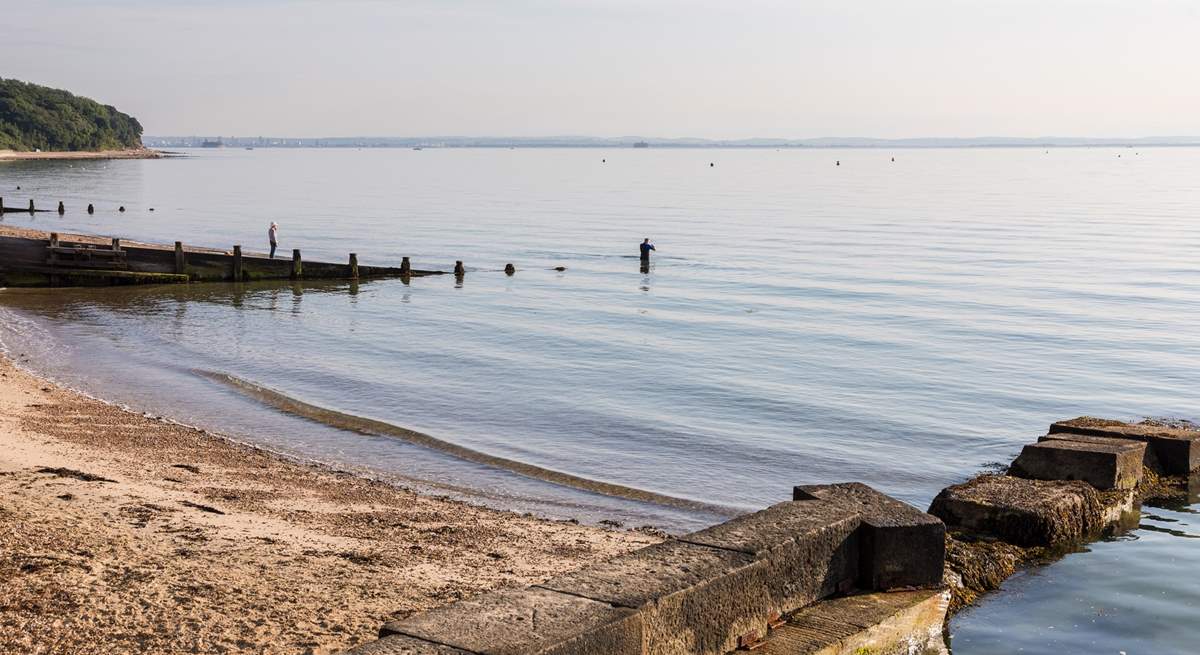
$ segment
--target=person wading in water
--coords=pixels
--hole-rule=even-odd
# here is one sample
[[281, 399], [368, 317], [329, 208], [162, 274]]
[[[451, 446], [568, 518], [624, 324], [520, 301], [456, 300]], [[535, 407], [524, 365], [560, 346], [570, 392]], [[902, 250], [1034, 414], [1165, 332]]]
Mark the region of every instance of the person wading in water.
[[656, 250], [655, 246], [651, 244], [649, 238], [645, 238], [643, 242], [640, 245], [640, 269], [642, 273], [649, 273], [650, 251]]
[[278, 224], [275, 222], [271, 222], [268, 232], [270, 248], [270, 258], [273, 259], [277, 246], [277, 240]]

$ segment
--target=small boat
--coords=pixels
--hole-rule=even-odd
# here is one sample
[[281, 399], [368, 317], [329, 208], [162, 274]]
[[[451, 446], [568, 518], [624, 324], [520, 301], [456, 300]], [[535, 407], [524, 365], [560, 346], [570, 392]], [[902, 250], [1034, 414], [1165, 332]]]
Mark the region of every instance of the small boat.
[[424, 149], [423, 148], [418, 146], [419, 147], [413, 147], [412, 149], [416, 151], [420, 151]]

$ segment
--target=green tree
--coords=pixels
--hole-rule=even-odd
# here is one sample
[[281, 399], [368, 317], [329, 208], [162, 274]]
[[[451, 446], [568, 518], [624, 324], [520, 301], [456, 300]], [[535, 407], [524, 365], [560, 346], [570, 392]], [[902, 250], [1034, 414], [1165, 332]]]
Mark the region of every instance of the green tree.
[[141, 147], [142, 126], [136, 119], [109, 106], [70, 93], [66, 91], [14, 80], [0, 78], [0, 149], [24, 151], [39, 149], [46, 151], [82, 151], [131, 148]]

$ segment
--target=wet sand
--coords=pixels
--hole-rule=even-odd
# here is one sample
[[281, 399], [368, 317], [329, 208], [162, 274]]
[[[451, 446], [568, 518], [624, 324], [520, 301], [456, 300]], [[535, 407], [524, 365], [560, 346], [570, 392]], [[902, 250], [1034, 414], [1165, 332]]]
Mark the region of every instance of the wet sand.
[[658, 537], [533, 518], [425, 496], [346, 473], [296, 462], [206, 432], [129, 412], [52, 385], [0, 358], [0, 581], [0, 653], [330, 653], [373, 638], [382, 622], [498, 587], [524, 585], [659, 541]]
[[0, 150], [0, 160], [43, 160], [66, 159], [78, 160], [87, 159], [155, 159], [165, 157], [164, 152], [147, 148], [134, 148], [132, 149], [93, 151], [57, 151], [31, 152], [7, 150]]

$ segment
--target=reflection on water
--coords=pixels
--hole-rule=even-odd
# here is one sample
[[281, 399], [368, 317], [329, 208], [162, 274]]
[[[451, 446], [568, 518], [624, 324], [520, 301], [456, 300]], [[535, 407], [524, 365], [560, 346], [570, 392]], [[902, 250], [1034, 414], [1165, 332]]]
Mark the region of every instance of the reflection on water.
[[[556, 487], [382, 437], [348, 433], [276, 412], [191, 372], [198, 369], [228, 373], [324, 408], [416, 430], [478, 452], [585, 478], [715, 505], [752, 509], [786, 499], [793, 484], [860, 480], [924, 508], [936, 492], [990, 462], [1006, 462], [1055, 420], [1086, 414], [1124, 418], [1195, 415], [1195, 373], [1200, 367], [1200, 305], [1198, 148], [1152, 149], [1122, 160], [1103, 148], [1053, 150], [913, 150], [894, 163], [880, 150], [843, 150], [835, 173], [827, 150], [723, 151], [719, 174], [709, 174], [704, 151], [609, 152], [602, 167], [592, 150], [218, 151], [178, 160], [0, 166], [0, 185], [21, 184], [34, 197], [97, 205], [96, 215], [5, 215], [4, 223], [216, 246], [261, 243], [270, 220], [281, 222], [282, 248], [301, 247], [313, 259], [395, 265], [409, 255], [414, 267], [447, 270], [458, 260], [471, 264], [466, 276], [328, 284], [198, 285], [176, 288], [0, 293], [4, 341], [35, 356], [35, 366], [105, 397], [254, 439], [266, 446], [455, 489], [468, 488], [523, 508], [688, 528], [720, 518]], [[1185, 580], [1162, 573], [1172, 561], [1191, 562], [1195, 541], [1147, 529], [1134, 533], [1158, 561], [1107, 567], [1106, 593], [1154, 588], [1175, 599]], [[647, 233], [662, 250], [645, 271], [629, 255]], [[1108, 551], [1102, 545], [1063, 561], [1064, 577]], [[971, 612], [973, 618], [1004, 611], [1002, 599]], [[1120, 624], [1144, 644], [1159, 642], [1133, 624]], [[1112, 634], [1079, 629], [1111, 651]], [[1195, 533], [1174, 523], [1143, 518], [1146, 525]], [[226, 206], [272, 208], [231, 214]]]
[[[1185, 504], [1143, 509], [1140, 524], [1132, 531], [1089, 546], [1084, 552], [1069, 555], [1060, 562], [1018, 573], [979, 606], [960, 614], [951, 624], [953, 652], [959, 655], [1002, 653], [1145, 653], [1186, 655], [1197, 652], [1195, 619], [1200, 609], [1200, 588], [1193, 573], [1200, 569], [1200, 545], [1191, 540], [1200, 538], [1199, 514], [1194, 496]], [[1200, 478], [1192, 479], [1193, 489]]]

